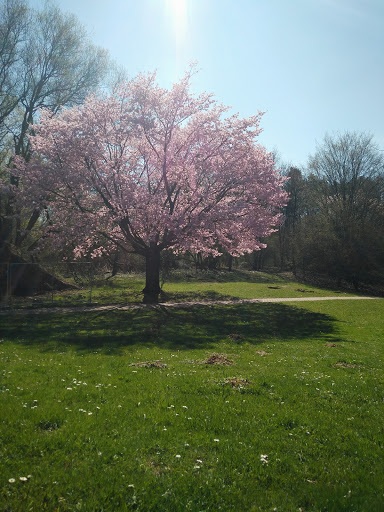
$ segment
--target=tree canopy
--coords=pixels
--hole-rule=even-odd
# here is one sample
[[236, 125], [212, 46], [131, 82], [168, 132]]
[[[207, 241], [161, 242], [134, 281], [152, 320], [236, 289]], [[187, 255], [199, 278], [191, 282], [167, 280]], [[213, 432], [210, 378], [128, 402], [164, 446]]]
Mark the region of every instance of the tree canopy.
[[223, 249], [236, 257], [264, 246], [259, 239], [270, 234], [279, 222], [281, 209], [287, 198], [282, 188], [283, 179], [275, 169], [272, 155], [256, 142], [261, 114], [245, 119], [235, 115], [228, 115], [228, 108], [218, 103], [208, 94], [194, 95], [190, 92], [191, 70], [168, 91], [159, 87], [154, 74], [142, 75], [116, 88], [111, 95], [92, 94], [79, 106], [64, 110], [53, 117], [49, 109], [42, 112], [39, 124], [34, 127], [35, 135], [30, 139], [35, 156], [27, 166], [19, 165], [25, 194], [49, 214], [52, 222], [51, 235], [65, 242], [77, 240], [76, 254], [80, 256], [91, 250], [96, 257], [111, 244], [128, 245], [147, 259], [146, 300], [156, 300], [159, 292], [158, 275], [159, 254], [164, 248], [183, 253], [187, 251], [218, 255]]

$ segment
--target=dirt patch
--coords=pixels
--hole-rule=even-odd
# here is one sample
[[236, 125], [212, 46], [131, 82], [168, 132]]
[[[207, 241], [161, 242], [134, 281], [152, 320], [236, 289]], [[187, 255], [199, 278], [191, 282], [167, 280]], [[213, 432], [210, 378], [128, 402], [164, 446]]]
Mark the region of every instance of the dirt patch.
[[167, 364], [163, 363], [160, 361], [155, 361], [149, 362], [151, 361], [147, 361], [145, 362], [133, 363], [129, 366], [141, 367], [146, 368], [167, 368]]
[[146, 467], [150, 469], [150, 470], [155, 476], [159, 476], [163, 473], [170, 470], [169, 466], [161, 462], [153, 461], [151, 460], [146, 463]]
[[261, 356], [271, 355], [269, 354], [271, 353], [261, 350], [257, 350], [256, 353], [257, 354]]
[[358, 368], [359, 366], [355, 364], [343, 362], [338, 362], [333, 365], [334, 367], [347, 368]]
[[335, 343], [327, 343], [326, 346], [329, 347], [338, 347], [339, 345]]
[[228, 335], [228, 336], [231, 340], [235, 342], [239, 342], [243, 341], [243, 336], [239, 334], [233, 333], [231, 334]]
[[224, 385], [229, 385], [234, 388], [243, 388], [249, 385], [250, 383], [248, 380], [240, 377], [231, 377], [233, 378], [228, 378], [221, 382], [219, 382], [219, 384]]
[[224, 365], [224, 366], [228, 365], [232, 365], [234, 362], [228, 358], [226, 354], [212, 353], [211, 355], [206, 358], [206, 359], [201, 361], [202, 364], [215, 365]]

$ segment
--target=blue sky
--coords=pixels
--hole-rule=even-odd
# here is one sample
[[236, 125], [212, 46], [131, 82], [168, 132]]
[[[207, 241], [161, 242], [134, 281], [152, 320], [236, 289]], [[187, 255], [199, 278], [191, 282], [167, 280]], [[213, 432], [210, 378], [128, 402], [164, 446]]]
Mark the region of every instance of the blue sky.
[[[322, 140], [326, 132], [361, 131], [372, 133], [379, 147], [384, 150], [384, 0], [61, 0], [56, 0], [58, 7], [75, 14], [88, 31], [93, 42], [109, 50], [111, 57], [127, 69], [129, 77], [141, 72], [157, 70], [160, 84], [167, 88], [182, 75], [191, 61], [197, 61], [200, 70], [194, 81], [193, 87], [196, 92], [212, 92], [220, 102], [230, 106], [242, 116], [252, 115], [261, 110], [266, 112], [263, 118], [260, 142], [270, 150], [277, 149], [283, 161], [299, 166], [305, 166], [308, 157]], [[42, 5], [40, 0], [30, 0], [30, 6]]]

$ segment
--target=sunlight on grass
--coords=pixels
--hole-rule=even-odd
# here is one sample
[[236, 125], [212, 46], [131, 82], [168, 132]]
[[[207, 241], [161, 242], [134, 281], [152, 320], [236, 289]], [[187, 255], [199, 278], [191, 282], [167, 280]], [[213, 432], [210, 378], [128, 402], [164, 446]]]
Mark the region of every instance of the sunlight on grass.
[[[223, 271], [182, 272], [174, 271], [168, 276], [163, 286], [160, 298], [162, 303], [171, 302], [206, 301], [243, 299], [294, 297], [333, 296], [347, 296], [351, 293], [323, 289], [292, 281], [283, 274], [268, 274], [260, 272], [244, 271], [235, 271], [231, 272]], [[38, 305], [44, 302], [50, 305], [82, 305], [86, 303], [99, 304], [117, 304], [140, 303], [143, 297], [142, 290], [145, 285], [144, 276], [135, 274], [118, 275], [110, 279], [97, 279], [93, 284], [92, 288], [85, 287], [82, 289], [70, 290], [33, 299], [32, 304]], [[12, 304], [31, 304], [31, 300], [20, 299], [14, 298]]]
[[227, 307], [196, 307], [187, 309], [31, 316], [1, 318], [1, 450], [2, 464], [0, 472], [1, 503], [5, 510], [140, 510], [144, 511], [219, 510], [348, 510], [380, 511], [384, 505], [383, 487], [384, 465], [382, 456], [384, 383], [382, 378], [384, 306], [380, 299], [367, 302], [349, 301], [243, 305]]

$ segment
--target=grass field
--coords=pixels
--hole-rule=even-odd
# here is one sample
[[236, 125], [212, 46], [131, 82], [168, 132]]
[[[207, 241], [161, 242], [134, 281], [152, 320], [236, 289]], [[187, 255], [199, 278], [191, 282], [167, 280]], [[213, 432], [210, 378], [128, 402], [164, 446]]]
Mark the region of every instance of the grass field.
[[[330, 296], [336, 295], [347, 296], [352, 294], [344, 291], [337, 291], [315, 287], [293, 281], [290, 277], [283, 274], [270, 274], [243, 270], [230, 272], [180, 272], [174, 271], [168, 277], [162, 288], [163, 293], [159, 299], [163, 302], [181, 302], [199, 300], [222, 300], [256, 298]], [[118, 275], [111, 279], [96, 279], [90, 291], [89, 282], [85, 281], [84, 288], [63, 293], [55, 293], [52, 298], [54, 303], [71, 302], [80, 304], [89, 301], [100, 304], [141, 302], [143, 297], [142, 292], [145, 284], [143, 275], [127, 274], [125, 275]], [[49, 294], [45, 297], [37, 297], [34, 302], [51, 301], [51, 295]], [[21, 302], [31, 303], [32, 301], [23, 299]], [[20, 303], [20, 299], [14, 299], [15, 303]]]
[[[383, 367], [384, 300], [350, 301], [263, 304], [147, 310], [0, 317], [0, 358], [2, 371], [0, 390], [1, 430], [0, 511], [185, 511], [355, 511], [372, 512], [384, 510], [384, 390]], [[169, 283], [169, 293], [189, 293], [188, 283], [175, 283]], [[261, 294], [273, 284], [269, 281], [253, 283]], [[211, 291], [224, 295], [219, 283]]]

